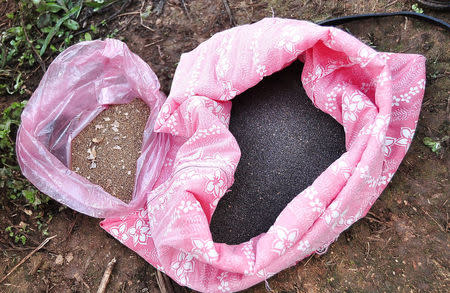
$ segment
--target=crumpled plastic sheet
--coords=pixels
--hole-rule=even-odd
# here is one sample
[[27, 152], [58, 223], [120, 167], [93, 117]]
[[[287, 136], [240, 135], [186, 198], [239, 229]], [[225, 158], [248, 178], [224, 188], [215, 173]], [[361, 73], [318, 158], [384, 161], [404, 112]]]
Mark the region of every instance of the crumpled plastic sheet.
[[[68, 170], [70, 141], [107, 103], [126, 102], [137, 95], [158, 109], [160, 99], [156, 78], [145, 65], [116, 41], [92, 42], [72, 47], [55, 60], [23, 114], [23, 123], [18, 136], [18, 156], [24, 174], [45, 193], [79, 211], [96, 216], [107, 216], [100, 226], [178, 283], [203, 292], [222, 292], [242, 290], [267, 279], [315, 252], [321, 253], [347, 228], [365, 215], [391, 179], [409, 148], [417, 123], [425, 86], [425, 57], [418, 55], [377, 52], [350, 35], [336, 28], [319, 26], [305, 21], [269, 18], [250, 25], [240, 26], [217, 34], [190, 52], [182, 55], [174, 77], [171, 91], [154, 122], [155, 133], [146, 133], [144, 145], [151, 141], [156, 146], [141, 156], [132, 213], [122, 214], [131, 207], [112, 199], [99, 188]], [[239, 147], [228, 129], [232, 99], [267, 76], [282, 69], [298, 59], [304, 63], [301, 82], [315, 106], [334, 117], [344, 127], [347, 151], [318, 177], [314, 183], [294, 198], [281, 213], [270, 230], [238, 246], [212, 242], [209, 223], [217, 203], [233, 183], [233, 176], [240, 158]], [[137, 74], [128, 79], [115, 73], [117, 68], [133, 71], [134, 67], [145, 68], [146, 79]], [[114, 64], [105, 75], [97, 60], [103, 60], [103, 64]], [[96, 73], [87, 78], [81, 72], [86, 67]], [[92, 98], [88, 103], [82, 99], [78, 91]], [[109, 43], [123, 49], [117, 55]], [[111, 217], [116, 207], [121, 216]], [[64, 78], [57, 77], [61, 70], [68, 75]], [[70, 66], [58, 65], [70, 59]], [[144, 172], [150, 165], [155, 172]], [[85, 52], [94, 57], [86, 59]], [[142, 91], [129, 90], [143, 87]]]
[[[109, 39], [105, 41], [92, 41], [80, 43], [70, 47], [58, 56], [51, 64], [23, 112], [21, 125], [18, 132], [16, 149], [18, 161], [24, 175], [42, 192], [73, 209], [91, 216], [104, 218], [125, 215], [143, 206], [146, 200], [145, 193], [152, 188], [157, 179], [170, 145], [170, 135], [161, 133], [155, 133], [153, 129], [156, 117], [165, 97], [159, 90], [160, 85], [155, 74], [143, 60], [129, 50], [125, 44], [117, 40]], [[71, 162], [71, 142], [78, 133], [102, 111], [112, 104], [121, 104], [128, 103], [135, 98], [140, 98], [152, 109], [144, 131], [142, 152], [137, 162], [137, 167], [133, 199], [127, 204], [109, 194], [102, 188], [70, 170]]]

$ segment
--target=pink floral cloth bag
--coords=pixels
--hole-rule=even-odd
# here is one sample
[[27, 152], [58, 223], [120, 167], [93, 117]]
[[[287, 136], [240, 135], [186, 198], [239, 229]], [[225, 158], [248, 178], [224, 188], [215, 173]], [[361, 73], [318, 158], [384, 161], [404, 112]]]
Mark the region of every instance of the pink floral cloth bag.
[[[418, 55], [377, 52], [350, 35], [336, 28], [319, 26], [305, 21], [269, 18], [250, 25], [240, 26], [217, 34], [190, 52], [182, 55], [174, 77], [172, 88], [155, 121], [154, 131], [158, 134], [167, 133], [169, 147], [166, 155], [160, 157], [163, 163], [155, 184], [140, 188], [133, 196], [147, 199], [139, 207], [115, 217], [108, 216], [101, 224], [103, 228], [158, 269], [164, 272], [180, 284], [202, 292], [225, 292], [242, 290], [267, 279], [315, 252], [324, 252], [340, 233], [365, 215], [391, 179], [409, 148], [417, 123], [425, 86], [425, 57]], [[315, 106], [333, 117], [344, 126], [347, 152], [326, 169], [315, 181], [288, 204], [268, 231], [240, 245], [229, 245], [212, 241], [209, 223], [219, 200], [233, 184], [234, 173], [240, 158], [240, 148], [228, 128], [232, 100], [235, 96], [256, 85], [262, 78], [282, 69], [298, 59], [304, 63], [301, 82]], [[146, 165], [160, 162], [145, 161]]]
[[[190, 52], [182, 55], [174, 79], [171, 91], [156, 120], [155, 131], [173, 134], [173, 143], [155, 188], [148, 192], [147, 205], [126, 217], [102, 221], [102, 227], [180, 284], [188, 286], [196, 290], [209, 292], [242, 290], [262, 281], [317, 251], [324, 251], [346, 228], [365, 215], [391, 179], [409, 148], [417, 123], [425, 86], [425, 58], [419, 55], [379, 53], [343, 31], [330, 27], [323, 27], [304, 21], [271, 18], [249, 25], [240, 26], [217, 34]], [[345, 129], [347, 152], [320, 175], [311, 186], [302, 192], [287, 205], [269, 231], [239, 245], [229, 245], [212, 242], [209, 223], [217, 203], [233, 183], [233, 176], [240, 157], [240, 149], [228, 128], [232, 98], [257, 84], [262, 78], [282, 69], [298, 58], [305, 64], [301, 80], [308, 95], [318, 108], [334, 117]]]

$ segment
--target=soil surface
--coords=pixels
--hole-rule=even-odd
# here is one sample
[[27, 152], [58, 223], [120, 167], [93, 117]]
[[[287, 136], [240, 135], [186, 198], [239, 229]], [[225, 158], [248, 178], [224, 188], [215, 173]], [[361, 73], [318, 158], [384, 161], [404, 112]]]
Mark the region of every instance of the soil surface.
[[[450, 193], [448, 179], [449, 157], [446, 144], [438, 156], [422, 143], [424, 137], [441, 138], [449, 135], [450, 57], [449, 33], [429, 24], [402, 16], [380, 20], [357, 21], [343, 27], [349, 32], [380, 51], [424, 54], [427, 58], [427, 85], [422, 110], [415, 137], [408, 153], [392, 181], [367, 215], [344, 232], [325, 254], [311, 257], [269, 279], [268, 283], [274, 292], [394, 292], [446, 292], [450, 291], [448, 219], [449, 208], [448, 197]], [[152, 14], [142, 22], [152, 30], [141, 25], [138, 13], [143, 1], [135, 1], [109, 27], [119, 29], [118, 37], [123, 38], [130, 48], [150, 65], [160, 79], [163, 91], [168, 94], [172, 77], [181, 53], [192, 49], [215, 33], [233, 26], [255, 22], [265, 17], [285, 17], [317, 21], [336, 16], [376, 12], [410, 10], [414, 1], [377, 0], [327, 1], [318, 0], [300, 1], [263, 0], [228, 1], [234, 18], [231, 23], [222, 1], [197, 0], [187, 1], [167, 0], [161, 16]], [[49, 235], [58, 235], [39, 252], [35, 254], [0, 285], [1, 292], [95, 292], [108, 262], [115, 256], [118, 260], [108, 286], [109, 292], [158, 292], [155, 275], [155, 269], [98, 227], [99, 220], [76, 213], [52, 201], [47, 208], [52, 217], [47, 219]], [[0, 215], [0, 239], [2, 250], [0, 257], [0, 278], [8, 272], [35, 247], [47, 237], [35, 228], [38, 215], [27, 207], [13, 205], [2, 193]], [[25, 246], [14, 243], [5, 231], [7, 226], [18, 226], [27, 223], [33, 229]], [[37, 70], [26, 82], [27, 89], [34, 91], [42, 73]], [[91, 136], [81, 148], [80, 165], [88, 166], [86, 149]], [[266, 292], [265, 284], [258, 284], [247, 292]], [[426, 13], [448, 20], [447, 14], [424, 9]], [[0, 101], [13, 101], [7, 97], [0, 97]]]

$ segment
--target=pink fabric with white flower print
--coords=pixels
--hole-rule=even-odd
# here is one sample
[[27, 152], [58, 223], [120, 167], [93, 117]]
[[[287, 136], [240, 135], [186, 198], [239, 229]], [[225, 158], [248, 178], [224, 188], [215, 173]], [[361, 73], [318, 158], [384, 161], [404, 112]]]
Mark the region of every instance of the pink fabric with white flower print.
[[[343, 31], [302, 21], [270, 18], [251, 25], [240, 26], [217, 34], [191, 52], [182, 55], [174, 79], [170, 95], [162, 107], [155, 124], [155, 131], [173, 135], [172, 145], [167, 155], [155, 188], [147, 191], [147, 203], [135, 212], [120, 218], [108, 218], [101, 223], [102, 227], [157, 268], [167, 274], [180, 284], [205, 292], [242, 290], [264, 280], [315, 252], [321, 252], [352, 224], [365, 215], [392, 177], [408, 149], [416, 127], [425, 87], [425, 58], [418, 55], [377, 52]], [[316, 106], [336, 119], [345, 129], [347, 151], [318, 177], [313, 184], [293, 199], [281, 213], [269, 231], [239, 245], [229, 245], [213, 242], [209, 228], [209, 222], [219, 200], [233, 183], [233, 178], [240, 156], [239, 146], [228, 128], [232, 98], [257, 84], [262, 78], [282, 69], [297, 59], [305, 63], [301, 80], [308, 95]]]

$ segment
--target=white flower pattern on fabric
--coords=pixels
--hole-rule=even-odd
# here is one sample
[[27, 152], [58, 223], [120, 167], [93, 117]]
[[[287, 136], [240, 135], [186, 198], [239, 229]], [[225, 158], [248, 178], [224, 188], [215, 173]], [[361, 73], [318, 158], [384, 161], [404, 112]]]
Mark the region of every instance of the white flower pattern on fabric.
[[340, 159], [336, 161], [331, 165], [331, 169], [333, 172], [336, 175], [340, 173], [345, 177], [343, 178], [348, 179], [350, 177], [351, 173], [351, 169], [345, 160], [342, 160]]
[[223, 83], [222, 81], [223, 94], [221, 95], [220, 100], [224, 100], [224, 101], [233, 99], [235, 96], [239, 94], [239, 91], [236, 89], [234, 89], [232, 84], [231, 81], [224, 81]]
[[191, 241], [194, 247], [191, 252], [194, 257], [198, 258], [202, 258], [209, 263], [218, 259], [218, 254], [216, 250], [215, 249], [213, 241], [209, 240], [205, 240], [195, 239]]
[[349, 121], [356, 121], [358, 117], [357, 113], [365, 108], [365, 103], [361, 93], [358, 90], [350, 95], [344, 93], [343, 100], [342, 108], [343, 112], [343, 119]]
[[273, 243], [272, 248], [272, 250], [276, 252], [280, 255], [284, 254], [288, 248], [292, 247], [297, 239], [298, 234], [298, 230], [297, 229], [287, 230], [286, 228], [279, 226], [274, 226], [273, 231], [277, 237]]
[[304, 240], [300, 241], [298, 246], [297, 247], [298, 250], [305, 252], [309, 251], [310, 247], [310, 244], [308, 240]]
[[318, 193], [314, 186], [310, 186], [302, 192], [308, 199], [313, 200]]
[[409, 91], [398, 95], [394, 95], [392, 99], [392, 106], [400, 106], [401, 101], [402, 102], [406, 103], [410, 103], [411, 99], [422, 91], [425, 87], [425, 79], [420, 79], [415, 86], [410, 87]]
[[296, 49], [296, 44], [300, 42], [303, 38], [304, 31], [297, 26], [285, 26], [282, 30], [282, 36], [281, 40], [277, 43], [277, 47], [283, 49], [287, 52], [293, 55], [297, 55], [300, 51]]
[[133, 238], [133, 242], [135, 246], [139, 243], [139, 244], [143, 244], [143, 245], [147, 243], [147, 240], [151, 235], [150, 227], [146, 225], [142, 219], [138, 219], [135, 223], [135, 225], [128, 230], [129, 235]]
[[218, 290], [222, 292], [227, 292], [231, 291], [229, 287], [229, 282], [225, 280], [228, 276], [228, 272], [223, 272], [216, 278], [220, 281], [219, 282]]
[[415, 132], [416, 131], [408, 127], [402, 127], [400, 132], [401, 136], [401, 137], [396, 140], [395, 144], [406, 148], [407, 151], [409, 148]]
[[213, 175], [209, 175], [206, 177], [210, 180], [209, 181], [206, 186], [206, 191], [210, 194], [214, 195], [215, 198], [212, 204], [213, 206], [217, 206], [218, 202], [226, 190], [225, 180], [223, 179], [220, 171], [216, 169]]
[[310, 201], [310, 206], [311, 206], [313, 211], [316, 212], [320, 213], [324, 211], [324, 206], [322, 202], [317, 198], [313, 199], [315, 200]]
[[189, 280], [188, 273], [190, 273], [194, 272], [194, 266], [193, 255], [188, 253], [180, 252], [177, 257], [177, 260], [171, 264], [171, 269], [175, 271], [175, 274], [179, 282], [183, 285], [187, 285], [189, 284]]
[[129, 239], [129, 237], [126, 231], [127, 226], [126, 223], [123, 223], [118, 226], [114, 227], [113, 226], [110, 230], [111, 234], [122, 243], [123, 243]]
[[188, 200], [182, 200], [178, 208], [184, 213], [187, 213], [194, 210], [201, 211], [201, 207], [199, 203], [197, 202], [192, 202]]
[[255, 258], [255, 254], [253, 250], [253, 240], [249, 240], [251, 241], [246, 242], [243, 247], [242, 250], [247, 259], [248, 269], [247, 268], [244, 272], [245, 275], [253, 275], [254, 273]]
[[389, 157], [391, 153], [392, 149], [392, 147], [395, 143], [396, 142], [395, 138], [390, 137], [386, 137], [383, 146], [383, 152], [385, 157]]
[[334, 200], [328, 207], [326, 213], [324, 217], [325, 221], [329, 226], [331, 222], [331, 221], [338, 218], [340, 216], [339, 209], [339, 204], [337, 200]]

